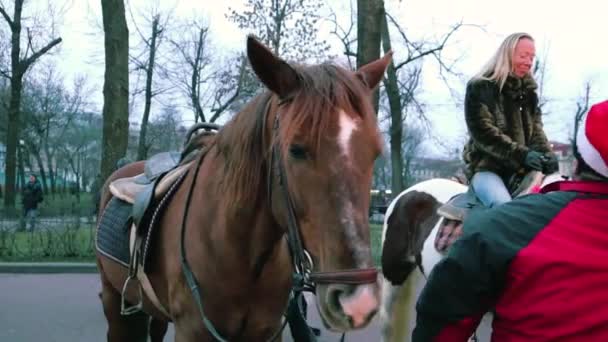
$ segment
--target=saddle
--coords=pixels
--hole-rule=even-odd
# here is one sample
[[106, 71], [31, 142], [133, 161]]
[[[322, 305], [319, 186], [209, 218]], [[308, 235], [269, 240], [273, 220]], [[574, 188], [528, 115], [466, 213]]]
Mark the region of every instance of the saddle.
[[[112, 195], [132, 205], [131, 216], [132, 222], [129, 238], [129, 252], [131, 256], [129, 260], [129, 273], [121, 293], [121, 314], [128, 315], [141, 311], [143, 307], [142, 289], [155, 307], [167, 317], [172, 317], [159, 301], [151, 284], [145, 272], [145, 266], [153, 229], [160, 215], [158, 215], [180, 184], [196, 157], [203, 155], [208, 151], [216, 132], [219, 126], [204, 123], [200, 123], [191, 128], [186, 138], [186, 143], [182, 152], [162, 152], [146, 160], [143, 173], [132, 177], [117, 179], [110, 183], [109, 188]], [[137, 304], [128, 306], [125, 300], [125, 294], [132, 281], [137, 282], [136, 286], [139, 294], [139, 300]], [[206, 131], [192, 136], [199, 128]]]
[[[437, 251], [444, 253], [451, 245], [455, 241], [462, 235], [462, 224], [471, 210], [484, 207], [483, 203], [479, 199], [476, 194], [473, 187], [469, 186], [467, 191], [453, 197], [447, 202], [438, 208], [437, 213], [443, 219], [435, 239], [435, 247]], [[525, 195], [531, 193], [534, 187], [542, 184], [543, 174], [537, 171], [532, 171], [522, 176], [518, 174], [511, 177], [508, 188], [513, 198]]]
[[[201, 154], [206, 153], [215, 136], [216, 131], [208, 131], [211, 129], [216, 130], [220, 127], [213, 124], [199, 123], [191, 128], [187, 135], [187, 141], [182, 152], [162, 152], [146, 160], [144, 167], [144, 173], [131, 177], [114, 180], [109, 186], [112, 195], [126, 202], [133, 204], [133, 222], [139, 226], [143, 219], [147, 215], [152, 204], [162, 198], [173, 184], [187, 171], [191, 163]], [[206, 129], [204, 131], [192, 136], [199, 129]]]
[[165, 195], [173, 183], [188, 170], [191, 162], [179, 165], [180, 159], [180, 153], [176, 152], [162, 152], [147, 160], [144, 167], [144, 173], [132, 177], [122, 178], [113, 181], [109, 186], [110, 191], [112, 195], [120, 199], [133, 205], [132, 217], [135, 224], [139, 225], [151, 204]]

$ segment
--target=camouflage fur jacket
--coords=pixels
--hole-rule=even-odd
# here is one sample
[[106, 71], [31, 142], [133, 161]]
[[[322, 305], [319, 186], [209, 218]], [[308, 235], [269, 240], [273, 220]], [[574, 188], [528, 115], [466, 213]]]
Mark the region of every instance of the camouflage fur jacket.
[[470, 138], [463, 151], [463, 158], [467, 166], [467, 176], [469, 180], [476, 171], [491, 171], [497, 173], [507, 183], [512, 175], [526, 172], [524, 161], [528, 150], [534, 150], [544, 153], [550, 152], [551, 149], [543, 129], [541, 112], [538, 106], [537, 86], [535, 81], [529, 76], [522, 78], [509, 76], [501, 91], [496, 82], [483, 79], [472, 79], [467, 86], [465, 100], [465, 118]]

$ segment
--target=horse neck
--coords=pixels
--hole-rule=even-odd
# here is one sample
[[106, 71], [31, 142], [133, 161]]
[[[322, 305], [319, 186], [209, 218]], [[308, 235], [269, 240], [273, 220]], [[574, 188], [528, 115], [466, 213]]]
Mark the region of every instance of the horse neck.
[[209, 228], [200, 230], [198, 239], [202, 240], [204, 246], [209, 246], [207, 253], [203, 258], [211, 258], [221, 264], [223, 269], [230, 273], [237, 272], [246, 278], [259, 276], [261, 272], [272, 272], [277, 276], [284, 274], [287, 279], [290, 274], [290, 262], [284, 237], [284, 231], [277, 223], [272, 214], [267, 193], [260, 184], [259, 195], [252, 203], [234, 203], [228, 198], [220, 198], [204, 194], [221, 194], [221, 187], [216, 180], [222, 178], [222, 167], [217, 165], [223, 162], [217, 153], [207, 166], [214, 163], [214, 167], [202, 168], [197, 176], [201, 181], [201, 191], [195, 189], [194, 193], [200, 196], [196, 203], [209, 203], [208, 210], [201, 210], [197, 212], [193, 226]]
[[[221, 155], [211, 152], [204, 161], [198, 174], [190, 174], [183, 184], [190, 185], [194, 177], [197, 179], [187, 221], [187, 237], [184, 242], [188, 260], [203, 293], [213, 293], [212, 297], [205, 298], [206, 312], [213, 317], [216, 328], [226, 331], [228, 335], [237, 333], [244, 322], [250, 318], [246, 334], [258, 334], [269, 326], [279, 325], [288, 298], [291, 281], [291, 264], [287, 247], [281, 229], [274, 221], [265, 195], [252, 203], [244, 203], [235, 207], [221, 192], [222, 187], [218, 181], [223, 179]], [[181, 188], [178, 202], [183, 203], [188, 186]], [[189, 298], [183, 305], [194, 306]], [[261, 305], [265, 306], [263, 311], [255, 310]], [[227, 210], [226, 207], [239, 208], [235, 210]]]

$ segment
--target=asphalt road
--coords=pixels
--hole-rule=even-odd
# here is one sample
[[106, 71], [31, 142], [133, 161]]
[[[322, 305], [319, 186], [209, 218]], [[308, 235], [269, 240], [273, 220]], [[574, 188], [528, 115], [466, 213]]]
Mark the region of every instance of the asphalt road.
[[[105, 342], [106, 323], [97, 294], [100, 287], [97, 274], [0, 274], [0, 342]], [[367, 329], [347, 334], [345, 342], [364, 342], [379, 341], [380, 333], [377, 323], [373, 322]], [[312, 326], [322, 327], [315, 308], [312, 304], [309, 308], [309, 321]], [[318, 342], [328, 342], [339, 341], [340, 335], [324, 331]], [[171, 326], [166, 341], [173, 341], [173, 330]], [[291, 341], [286, 331], [284, 341]]]

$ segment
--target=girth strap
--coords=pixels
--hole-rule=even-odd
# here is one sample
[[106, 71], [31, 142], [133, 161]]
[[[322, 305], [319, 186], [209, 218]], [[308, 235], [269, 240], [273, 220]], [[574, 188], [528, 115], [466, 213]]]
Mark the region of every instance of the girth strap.
[[164, 315], [169, 318], [172, 318], [168, 311], [167, 311], [158, 298], [147, 276], [143, 271], [143, 265], [139, 265], [137, 273], [137, 277], [142, 287], [145, 294], [153, 305]]
[[[164, 315], [169, 318], [172, 318], [168, 312], [162, 304], [158, 298], [147, 276], [143, 270], [143, 266], [141, 258], [137, 258], [135, 267], [137, 279], [142, 287], [144, 293], [155, 307], [157, 309]], [[143, 236], [136, 234], [137, 227], [134, 223], [131, 228], [130, 243], [131, 251], [136, 253], [140, 253], [140, 250], [134, 251], [134, 247], [139, 249], [143, 240]]]

